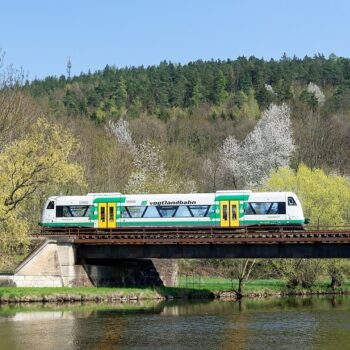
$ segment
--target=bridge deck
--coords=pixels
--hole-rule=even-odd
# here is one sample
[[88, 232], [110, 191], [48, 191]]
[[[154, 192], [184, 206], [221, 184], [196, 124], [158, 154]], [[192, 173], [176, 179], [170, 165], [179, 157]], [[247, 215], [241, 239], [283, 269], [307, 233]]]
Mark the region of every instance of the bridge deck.
[[261, 228], [254, 227], [233, 229], [232, 228], [210, 227], [198, 227], [194, 228], [184, 227], [143, 227], [123, 228], [102, 230], [93, 228], [56, 228], [44, 229], [38, 234], [32, 235], [36, 237], [57, 238], [67, 238], [80, 245], [188, 245], [206, 245], [210, 244], [215, 245], [228, 244], [232, 245], [243, 244], [311, 244], [315, 243], [320, 244], [350, 244], [350, 227], [329, 227], [320, 229], [319, 227], [310, 227], [306, 230], [300, 230], [296, 227], [280, 227], [273, 226]]

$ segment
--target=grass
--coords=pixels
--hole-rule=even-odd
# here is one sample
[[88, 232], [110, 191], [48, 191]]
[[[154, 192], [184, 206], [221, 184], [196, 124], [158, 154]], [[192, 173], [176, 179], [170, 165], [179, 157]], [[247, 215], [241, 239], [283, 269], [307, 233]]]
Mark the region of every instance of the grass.
[[159, 296], [156, 290], [149, 288], [102, 288], [78, 287], [74, 288], [62, 287], [56, 288], [14, 287], [0, 287], [0, 299], [19, 299], [27, 297], [36, 297], [38, 298], [50, 296], [78, 296], [91, 299], [95, 297], [98, 298], [103, 298], [114, 297], [118, 298], [135, 296], [139, 299], [155, 299]]
[[[78, 287], [70, 288], [66, 287], [58, 288], [5, 287], [0, 287], [0, 301], [27, 301], [28, 298], [31, 301], [67, 301], [71, 300], [82, 301], [111, 301], [127, 299], [147, 300], [172, 297], [175, 298], [186, 298], [197, 299], [213, 297], [213, 293], [217, 293], [225, 291], [231, 291], [238, 288], [238, 281], [217, 277], [202, 277], [198, 276], [190, 277], [180, 276], [178, 287], [152, 287], [126, 288]], [[285, 281], [277, 279], [248, 280], [244, 287], [244, 293], [265, 293], [270, 294], [288, 291]], [[319, 281], [311, 289], [303, 289], [299, 287], [292, 291], [296, 293], [311, 292], [321, 293], [330, 292], [329, 285], [329, 281]], [[339, 291], [350, 292], [350, 281], [346, 281]]]
[[[205, 289], [214, 292], [228, 291], [238, 288], [238, 280], [232, 280], [220, 277], [195, 276], [191, 277], [181, 276], [179, 280], [179, 287], [198, 289]], [[286, 281], [279, 279], [261, 279], [257, 280], [249, 280], [245, 283], [244, 288], [245, 293], [264, 293], [283, 292], [287, 291]], [[313, 291], [322, 291], [324, 292], [329, 291], [329, 287], [330, 281], [318, 281], [313, 287], [308, 290]], [[343, 283], [340, 290], [346, 291], [350, 291], [350, 280]], [[308, 291], [300, 287], [296, 288], [296, 292], [303, 291]]]
[[[218, 277], [205, 277], [199, 276], [189, 277], [181, 276], [179, 280], [179, 287], [185, 287], [199, 289], [207, 289], [214, 292], [226, 291], [238, 288], [238, 280], [234, 280], [232, 281], [229, 279]], [[286, 282], [282, 280], [274, 279], [267, 280], [250, 280], [246, 282], [245, 287], [245, 291], [280, 291], [286, 287]]]
[[127, 299], [136, 300], [147, 300], [173, 297], [174, 298], [204, 298], [213, 297], [212, 293], [204, 288], [198, 289], [178, 287], [151, 287], [129, 288], [115, 288], [93, 287], [75, 287], [71, 288], [65, 287], [51, 288], [41, 287], [0, 287], [0, 301], [26, 301], [28, 298], [31, 301], [57, 301], [64, 300], [62, 301], [75, 300], [90, 301], [94, 300], [99, 301], [111, 301]]

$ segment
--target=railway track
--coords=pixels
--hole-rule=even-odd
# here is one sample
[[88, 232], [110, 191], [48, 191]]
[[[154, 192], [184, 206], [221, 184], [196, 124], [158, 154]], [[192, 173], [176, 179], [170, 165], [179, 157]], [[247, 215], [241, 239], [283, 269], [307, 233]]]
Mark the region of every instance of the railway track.
[[257, 227], [241, 228], [236, 229], [217, 227], [198, 227], [194, 228], [184, 227], [176, 227], [123, 228], [102, 230], [93, 228], [56, 228], [44, 229], [39, 233], [32, 235], [34, 237], [41, 237], [57, 239], [68, 239], [78, 244], [95, 245], [156, 245], [160, 244], [175, 245], [228, 244], [328, 244], [332, 243], [345, 244], [350, 244], [350, 227], [341, 226], [333, 227], [310, 227], [306, 230], [298, 230], [297, 227], [280, 227], [273, 226], [261, 228]]

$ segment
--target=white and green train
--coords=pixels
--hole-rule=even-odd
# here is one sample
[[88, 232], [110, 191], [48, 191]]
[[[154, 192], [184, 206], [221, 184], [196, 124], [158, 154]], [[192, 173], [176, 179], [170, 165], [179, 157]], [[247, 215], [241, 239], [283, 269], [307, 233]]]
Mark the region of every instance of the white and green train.
[[291, 192], [262, 192], [240, 191], [217, 191], [216, 193], [164, 194], [125, 195], [120, 193], [92, 193], [82, 196], [60, 196], [50, 197], [45, 204], [40, 225], [44, 227], [92, 227], [100, 229], [113, 229], [121, 227], [134, 227], [205, 226], [230, 227], [261, 226], [269, 226], [274, 225], [303, 227], [305, 220], [301, 204], [296, 195]]

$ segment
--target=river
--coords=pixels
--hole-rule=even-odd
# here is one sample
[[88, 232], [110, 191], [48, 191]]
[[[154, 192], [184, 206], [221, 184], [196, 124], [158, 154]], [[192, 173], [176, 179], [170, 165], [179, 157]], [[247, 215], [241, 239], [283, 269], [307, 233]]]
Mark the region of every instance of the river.
[[334, 349], [338, 350], [350, 349], [350, 297], [335, 297], [246, 299], [239, 302], [227, 301], [184, 301], [107, 304], [63, 305], [59, 306], [49, 305], [0, 306], [0, 350], [27, 349], [31, 350], [48, 349], [129, 349], [167, 349], [171, 350], [190, 349], [208, 350], [219, 349], [265, 349]]

